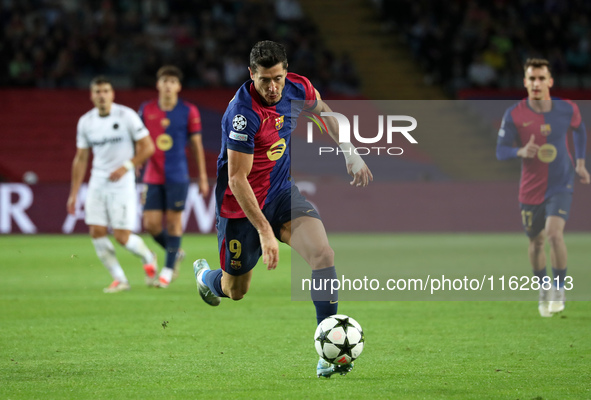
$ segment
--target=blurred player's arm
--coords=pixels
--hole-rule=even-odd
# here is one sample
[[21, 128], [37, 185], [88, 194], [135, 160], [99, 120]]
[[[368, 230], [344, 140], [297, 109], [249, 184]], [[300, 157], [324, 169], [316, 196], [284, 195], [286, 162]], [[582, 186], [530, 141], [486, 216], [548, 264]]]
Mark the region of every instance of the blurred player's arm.
[[263, 262], [267, 265], [267, 269], [275, 269], [277, 265], [279, 257], [279, 253], [278, 244], [275, 238], [274, 233], [268, 221], [262, 212], [248, 179], [253, 163], [253, 154], [245, 153], [228, 149], [228, 162], [229, 186], [237, 201], [249, 220], [257, 230], [259, 234], [263, 256]]
[[585, 159], [586, 147], [587, 135], [584, 123], [582, 121], [577, 128], [573, 129], [573, 140], [575, 151], [576, 164], [575, 169], [576, 173], [579, 175], [581, 183], [587, 184], [591, 183], [591, 177], [585, 165]]
[[[354, 186], [367, 186], [371, 180], [373, 182], [373, 175], [361, 157], [361, 156], [355, 153], [355, 147], [350, 143], [339, 143], [338, 132], [338, 124], [335, 118], [326, 116], [325, 121], [328, 129], [328, 133], [331, 137], [341, 148], [345, 157], [348, 175], [349, 173], [354, 179], [350, 184]], [[314, 88], [317, 101], [316, 107], [312, 111], [318, 114], [322, 112], [332, 112], [331, 108], [322, 100], [318, 91]]]
[[198, 184], [200, 193], [203, 197], [207, 197], [209, 191], [208, 174], [207, 176], [205, 157], [204, 150], [202, 142], [202, 137], [201, 133], [195, 133], [190, 136], [191, 151], [195, 159], [196, 163], [198, 167], [199, 175]]
[[516, 153], [517, 156], [523, 158], [534, 158], [537, 154], [539, 150], [540, 146], [535, 143], [535, 136], [532, 134], [529, 140], [525, 145], [525, 146], [518, 148], [517, 152]]
[[143, 165], [147, 160], [149, 158], [154, 154], [155, 150], [154, 144], [150, 136], [145, 136], [135, 142], [135, 155], [130, 160], [126, 161], [123, 165], [113, 172], [110, 175], [109, 179], [113, 181], [117, 181], [123, 176], [130, 170], [135, 169], [135, 167]]
[[71, 183], [71, 188], [69, 196], [67, 202], [67, 212], [70, 214], [75, 214], [75, 210], [77, 195], [86, 173], [88, 163], [89, 155], [89, 148], [78, 148], [72, 164]]
[[498, 160], [506, 160], [518, 157], [525, 158], [532, 158], [536, 156], [540, 146], [535, 143], [535, 136], [532, 134], [529, 140], [523, 147], [516, 147], [515, 143], [519, 141], [517, 130], [513, 121], [509, 109], [505, 114], [498, 134], [496, 152], [496, 156]]

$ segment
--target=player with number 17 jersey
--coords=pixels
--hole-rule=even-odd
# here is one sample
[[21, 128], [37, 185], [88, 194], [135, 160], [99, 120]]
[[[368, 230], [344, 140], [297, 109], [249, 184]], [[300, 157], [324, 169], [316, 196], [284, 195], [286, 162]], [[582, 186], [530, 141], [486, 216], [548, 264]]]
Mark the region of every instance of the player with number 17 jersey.
[[228, 185], [228, 149], [253, 155], [253, 164], [248, 179], [261, 209], [294, 184], [290, 175], [290, 135], [295, 127], [297, 118], [304, 109], [313, 109], [316, 105], [315, 89], [307, 78], [293, 73], [288, 73], [285, 82], [285, 86], [281, 100], [273, 106], [267, 106], [262, 103], [252, 81], [246, 82], [236, 93], [222, 119], [222, 146], [217, 162], [218, 177], [216, 191], [216, 212], [219, 216], [232, 219], [246, 217]]
[[573, 133], [574, 145], [577, 159], [584, 159], [586, 138], [586, 130], [578, 106], [570, 100], [557, 98], [552, 98], [552, 107], [550, 111], [542, 113], [533, 111], [528, 104], [528, 100], [524, 99], [508, 109], [505, 113], [498, 139], [499, 153], [502, 159], [516, 157], [518, 147], [513, 147], [514, 142], [524, 145], [532, 138], [541, 147], [536, 157], [522, 160], [522, 170], [519, 194], [519, 202], [525, 204], [537, 205], [558, 193], [572, 193], [575, 173], [574, 161], [568, 146], [568, 136]]

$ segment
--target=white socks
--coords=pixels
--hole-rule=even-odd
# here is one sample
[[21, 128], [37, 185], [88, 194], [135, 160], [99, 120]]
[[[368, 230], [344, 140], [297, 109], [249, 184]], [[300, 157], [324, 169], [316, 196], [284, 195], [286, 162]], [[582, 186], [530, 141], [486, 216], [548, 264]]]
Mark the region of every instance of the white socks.
[[152, 252], [148, 248], [140, 237], [132, 233], [131, 233], [127, 242], [125, 246], [131, 253], [137, 256], [142, 258], [143, 264], [152, 264], [154, 260], [154, 256]]
[[115, 253], [115, 249], [113, 245], [107, 236], [95, 239], [92, 239], [93, 244], [97, 255], [100, 260], [110, 273], [114, 280], [121, 282], [128, 282], [124, 272], [119, 263], [116, 257]]

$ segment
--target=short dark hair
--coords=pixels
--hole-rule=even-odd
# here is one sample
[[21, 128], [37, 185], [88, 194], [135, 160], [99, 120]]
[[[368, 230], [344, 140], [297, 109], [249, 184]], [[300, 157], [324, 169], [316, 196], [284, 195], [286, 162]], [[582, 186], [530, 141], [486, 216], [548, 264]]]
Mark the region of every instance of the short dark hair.
[[266, 68], [270, 68], [281, 62], [285, 70], [288, 67], [287, 58], [285, 47], [281, 44], [276, 42], [265, 40], [267, 41], [260, 41], [254, 45], [250, 53], [249, 65], [253, 73], [257, 71], [258, 66]]
[[181, 82], [183, 78], [183, 74], [181, 70], [177, 67], [173, 65], [165, 65], [158, 69], [156, 76], [157, 76], [157, 80], [164, 76], [176, 77]]
[[551, 74], [550, 65], [550, 64], [548, 60], [539, 58], [528, 58], [525, 63], [524, 66], [524, 72], [527, 72], [528, 67], [537, 68], [547, 67], [548, 70]]
[[108, 84], [112, 85], [110, 79], [103, 75], [100, 75], [93, 78], [90, 83], [90, 87], [92, 87], [94, 85]]

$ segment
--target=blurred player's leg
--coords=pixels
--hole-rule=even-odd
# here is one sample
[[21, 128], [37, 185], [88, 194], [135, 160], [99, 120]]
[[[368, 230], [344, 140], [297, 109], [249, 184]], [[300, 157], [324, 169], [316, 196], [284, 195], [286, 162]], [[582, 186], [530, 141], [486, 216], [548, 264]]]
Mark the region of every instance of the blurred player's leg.
[[552, 298], [549, 304], [549, 311], [555, 313], [564, 310], [565, 302], [564, 281], [567, 271], [567, 250], [563, 234], [566, 221], [562, 217], [556, 216], [549, 216], [546, 220], [546, 233], [550, 247], [550, 254], [554, 279], [553, 284]]
[[[534, 276], [538, 277], [539, 281], [542, 282], [547, 275], [546, 268], [546, 257], [544, 249], [545, 235], [543, 231], [536, 236], [530, 239], [528, 250], [529, 257], [532, 267]], [[550, 317], [551, 315], [549, 308], [551, 293], [551, 289], [540, 288], [538, 303], [538, 308], [539, 312], [542, 317]]]
[[[168, 236], [168, 232], [162, 227], [163, 211], [166, 206], [166, 195], [164, 185], [159, 185], [147, 184], [145, 190], [143, 218], [143, 227], [164, 250], [167, 250]], [[154, 286], [160, 286], [159, 277], [146, 271], [147, 276], [150, 278]], [[148, 282], [148, 278], [146, 278], [146, 282]]]
[[548, 289], [540, 288], [539, 291], [538, 309], [541, 317], [551, 317], [552, 315], [550, 308], [550, 304], [552, 296], [553, 288]]
[[157, 272], [157, 268], [155, 255], [148, 249], [143, 240], [132, 232], [136, 224], [136, 196], [135, 185], [130, 185], [114, 191], [107, 196], [107, 208], [110, 221], [114, 236], [118, 243], [125, 247], [129, 251], [141, 259], [147, 276], [146, 283], [151, 284]]
[[565, 299], [566, 301], [565, 291], [564, 287], [557, 288], [553, 286], [552, 295], [549, 308], [551, 313], [557, 313], [563, 311], [565, 307]]
[[179, 266], [181, 260], [179, 258], [179, 252], [181, 243], [182, 227], [182, 211], [168, 210], [166, 212], [167, 233], [166, 250], [166, 257], [165, 264], [160, 273], [159, 280], [159, 287], [166, 288], [173, 279], [175, 266]]
[[168, 237], [166, 230], [163, 230], [162, 222], [163, 218], [163, 211], [166, 207], [166, 201], [164, 185], [160, 185], [146, 184], [143, 199], [144, 204], [143, 209], [143, 216], [142, 220], [144, 228], [164, 250], [166, 249], [167, 235]]
[[146, 276], [146, 284], [151, 287], [157, 283], [157, 276], [158, 268], [155, 254], [146, 246], [142, 238], [134, 234], [127, 230], [119, 230], [114, 230], [114, 235], [118, 242], [124, 246], [129, 251], [136, 256], [141, 258]]
[[532, 266], [533, 272], [535, 276], [546, 276], [546, 257], [544, 249], [545, 237], [544, 232], [540, 232], [536, 237], [530, 239], [528, 251], [530, 262]]
[[143, 226], [149, 234], [153, 237], [154, 241], [160, 245], [164, 249], [166, 249], [167, 243], [168, 233], [162, 226], [163, 212], [159, 210], [145, 210], [143, 214]]
[[151, 234], [155, 242], [161, 246], [165, 251], [166, 249], [168, 237], [168, 233], [166, 229], [163, 229], [159, 232], [154, 234], [153, 231], [149, 231]]
[[124, 290], [128, 290], [129, 288], [128, 280], [116, 257], [114, 246], [106, 235], [107, 233], [107, 227], [91, 225], [90, 227], [90, 232], [97, 256], [111, 275], [113, 279], [113, 282], [110, 287], [105, 289], [105, 292], [112, 292]]
[[180, 270], [182, 262], [185, 259], [186, 255], [185, 251], [181, 248], [179, 248], [175, 260], [173, 270], [172, 280], [170, 281], [175, 281], [178, 277], [180, 273]]
[[85, 222], [89, 226], [89, 230], [97, 256], [111, 275], [113, 279], [112, 284], [103, 291], [107, 293], [112, 293], [124, 290], [129, 290], [129, 284], [127, 278], [116, 257], [115, 252], [115, 248], [107, 236], [107, 227], [109, 223], [109, 210], [108, 205], [109, 191], [99, 185], [95, 185], [91, 179], [85, 203]]

